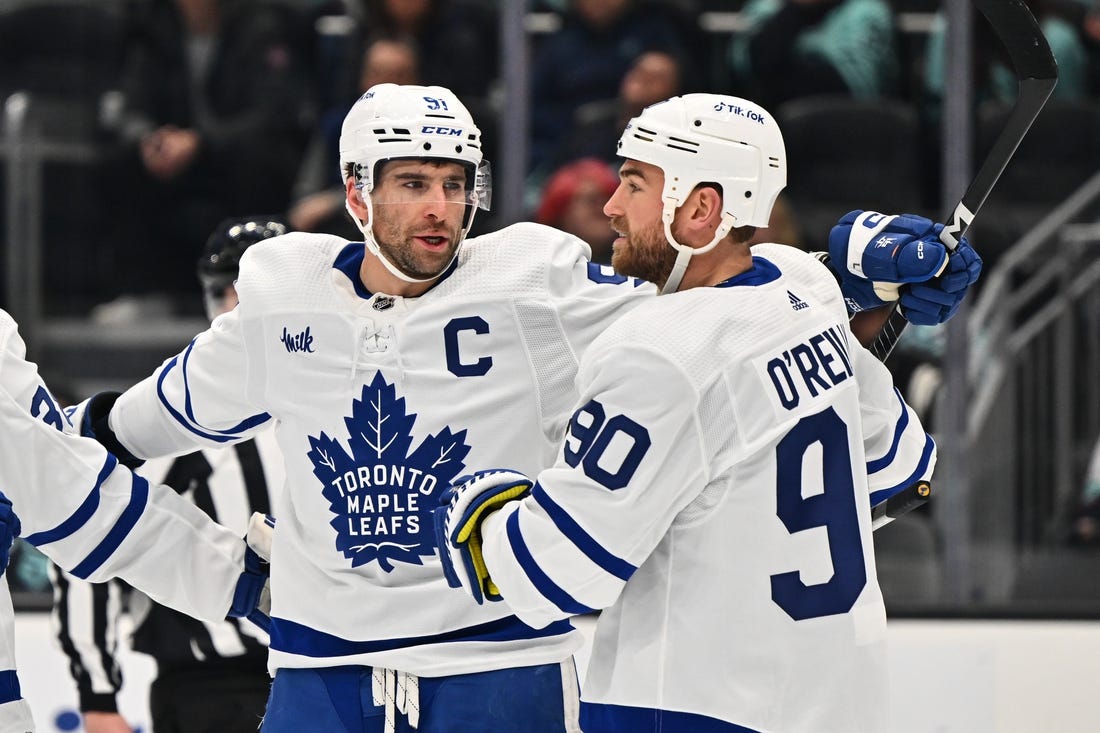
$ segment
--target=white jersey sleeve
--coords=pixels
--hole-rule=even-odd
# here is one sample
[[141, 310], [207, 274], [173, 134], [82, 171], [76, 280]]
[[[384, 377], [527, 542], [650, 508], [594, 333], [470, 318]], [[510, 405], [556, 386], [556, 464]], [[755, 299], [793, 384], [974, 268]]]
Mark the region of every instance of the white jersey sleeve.
[[217, 317], [207, 331], [200, 334], [179, 354], [165, 361], [157, 371], [126, 391], [112, 407], [109, 423], [119, 441], [137, 457], [151, 458], [180, 453], [199, 447], [217, 447], [246, 439], [271, 424], [269, 415], [252, 407], [249, 400], [250, 373], [238, 309]]
[[97, 582], [118, 576], [161, 602], [198, 618], [223, 619], [229, 610], [237, 580], [243, 568], [244, 542], [166, 487], [153, 485], [129, 471], [95, 441], [59, 431], [63, 415], [46, 391], [33, 364], [24, 360], [25, 351], [11, 320], [5, 313], [0, 321], [3, 360], [0, 364], [0, 420], [5, 438], [0, 443], [0, 486], [20, 518], [24, 540], [39, 548], [54, 562], [81, 578]]
[[[679, 371], [644, 347], [623, 344], [614, 352], [595, 347], [578, 378], [589, 398], [574, 412], [561, 456], [554, 467], [541, 473], [530, 499], [509, 506], [488, 518], [485, 528], [485, 554], [494, 578], [511, 608], [527, 623], [538, 628], [565, 616], [587, 613], [613, 605], [625, 583], [659, 543], [676, 515], [705, 485], [710, 470], [703, 460], [694, 390]], [[647, 491], [644, 486], [655, 477], [646, 468], [659, 465], [672, 480], [662, 482], [662, 491]], [[638, 399], [660, 384], [661, 400]]]
[[922, 429], [917, 414], [892, 384], [892, 377], [887, 367], [867, 350], [858, 346], [853, 337], [852, 362], [861, 390], [861, 410], [871, 507], [876, 505], [919, 480], [930, 480], [937, 450], [933, 438]]
[[18, 332], [18, 326], [7, 312], [0, 310], [0, 373], [4, 390], [32, 416], [58, 430], [71, 433], [77, 432], [40, 377], [36, 364], [25, 359], [26, 347]]
[[0, 482], [21, 521], [24, 539], [78, 577], [96, 582], [118, 576], [162, 603], [201, 619], [224, 619], [230, 607], [236, 582], [243, 568], [243, 540], [211, 521], [201, 511], [166, 487], [150, 484], [118, 464], [117, 460], [93, 440], [61, 433], [29, 416], [7, 393], [0, 393], [0, 422], [9, 438], [0, 442]]

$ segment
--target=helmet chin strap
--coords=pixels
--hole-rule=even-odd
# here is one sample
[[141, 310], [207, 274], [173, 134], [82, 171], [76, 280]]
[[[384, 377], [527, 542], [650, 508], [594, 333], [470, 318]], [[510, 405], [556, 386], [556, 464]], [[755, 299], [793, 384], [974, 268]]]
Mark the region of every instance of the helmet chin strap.
[[711, 241], [703, 247], [695, 248], [679, 243], [673, 235], [671, 228], [677, 206], [676, 200], [665, 198], [662, 216], [666, 238], [669, 245], [677, 251], [677, 257], [666, 281], [659, 293], [663, 295], [678, 291], [691, 259], [695, 255], [704, 254], [714, 249], [717, 245], [729, 232], [735, 223], [735, 219], [731, 214], [723, 212], [721, 221]]
[[[465, 229], [460, 234], [459, 246], [457, 246], [451, 260], [435, 275], [425, 278], [415, 278], [404, 273], [383, 254], [373, 234], [372, 227], [361, 221], [352, 209], [349, 202], [345, 200], [345, 207], [356, 226], [363, 234], [365, 243], [369, 252], [374, 255], [393, 276], [407, 283], [417, 284], [431, 282], [437, 279], [442, 273], [446, 272], [457, 258], [461, 243], [465, 235]], [[369, 196], [361, 197], [371, 217], [373, 217], [373, 211]]]

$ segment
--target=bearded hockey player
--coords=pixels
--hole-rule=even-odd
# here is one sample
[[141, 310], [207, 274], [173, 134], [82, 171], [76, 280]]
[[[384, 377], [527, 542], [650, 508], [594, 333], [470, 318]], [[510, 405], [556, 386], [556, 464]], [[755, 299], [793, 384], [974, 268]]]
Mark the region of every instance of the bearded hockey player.
[[[936, 446], [892, 385], [889, 371], [851, 336], [843, 295], [817, 258], [784, 245], [748, 243], [785, 183], [786, 157], [781, 132], [769, 113], [746, 99], [695, 93], [651, 106], [629, 124], [620, 141], [620, 185], [604, 208], [617, 232], [612, 263], [618, 272], [654, 281], [666, 293], [639, 306], [606, 329], [583, 354], [577, 378], [579, 396], [555, 465], [531, 480], [514, 471], [485, 471], [460, 482], [441, 515], [441, 546], [452, 581], [466, 587], [478, 601], [500, 599], [532, 628], [550, 627], [573, 615], [601, 610], [582, 691], [581, 724], [586, 733], [817, 733], [833, 731], [876, 733], [886, 729], [884, 641], [887, 620], [874, 566], [870, 505], [932, 474]], [[899, 239], [911, 220], [877, 215], [866, 229], [870, 240]], [[865, 263], [894, 257], [887, 248], [855, 255]]]

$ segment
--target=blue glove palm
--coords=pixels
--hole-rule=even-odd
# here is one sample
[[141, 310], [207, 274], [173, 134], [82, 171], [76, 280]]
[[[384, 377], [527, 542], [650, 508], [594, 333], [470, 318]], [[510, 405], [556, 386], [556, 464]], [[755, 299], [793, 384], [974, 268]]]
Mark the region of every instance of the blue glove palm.
[[7, 497], [0, 493], [0, 576], [6, 571], [10, 558], [10, 552], [15, 538], [21, 534], [21, 524], [14, 512], [13, 505]]
[[523, 474], [511, 470], [493, 469], [459, 477], [440, 496], [441, 507], [433, 511], [437, 542], [445, 575], [450, 587], [465, 587], [480, 605], [486, 600], [499, 601], [501, 596], [487, 569], [482, 551], [481, 525], [485, 518], [511, 501], [521, 499], [529, 493], [533, 482]]
[[946, 321], [957, 311], [970, 285], [976, 281], [981, 271], [981, 259], [964, 237], [952, 253], [938, 238], [944, 226], [917, 215], [885, 216], [881, 214], [857, 210], [847, 213], [830, 232], [829, 241], [830, 264], [841, 277], [841, 287], [850, 312], [857, 312], [898, 300], [903, 314], [912, 324], [933, 325]]

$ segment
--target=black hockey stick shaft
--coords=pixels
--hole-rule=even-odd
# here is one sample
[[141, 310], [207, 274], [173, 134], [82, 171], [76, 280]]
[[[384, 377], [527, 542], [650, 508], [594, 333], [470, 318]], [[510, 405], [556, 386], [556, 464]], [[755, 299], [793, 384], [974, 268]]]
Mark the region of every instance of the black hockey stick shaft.
[[[947, 223], [940, 235], [940, 240], [952, 252], [966, 233], [1050, 95], [1057, 81], [1057, 66], [1046, 38], [1024, 0], [974, 0], [975, 5], [988, 21], [1008, 54], [1018, 81], [1018, 96], [1006, 124], [961, 199], [945, 218]], [[908, 323], [895, 302], [890, 307], [890, 315], [874, 339], [870, 351], [883, 362], [887, 359]], [[922, 481], [897, 493], [883, 504], [893, 503], [877, 515], [887, 517], [879, 522], [878, 527], [922, 504], [930, 497], [930, 489], [921, 492]]]
[[872, 531], [903, 515], [925, 503], [931, 496], [932, 489], [930, 483], [926, 481], [918, 481], [905, 489], [893, 495], [888, 499], [877, 504], [872, 507]]
[[[947, 223], [939, 238], [952, 252], [966, 233], [1050, 95], [1057, 81], [1057, 66], [1045, 37], [1024, 0], [974, 0], [975, 5], [989, 21], [996, 35], [1002, 42], [1012, 62], [1019, 86], [1017, 99], [1007, 122], [960, 201], [944, 216]], [[871, 352], [885, 362], [908, 323], [895, 303], [890, 306], [891, 314], [872, 343]]]

